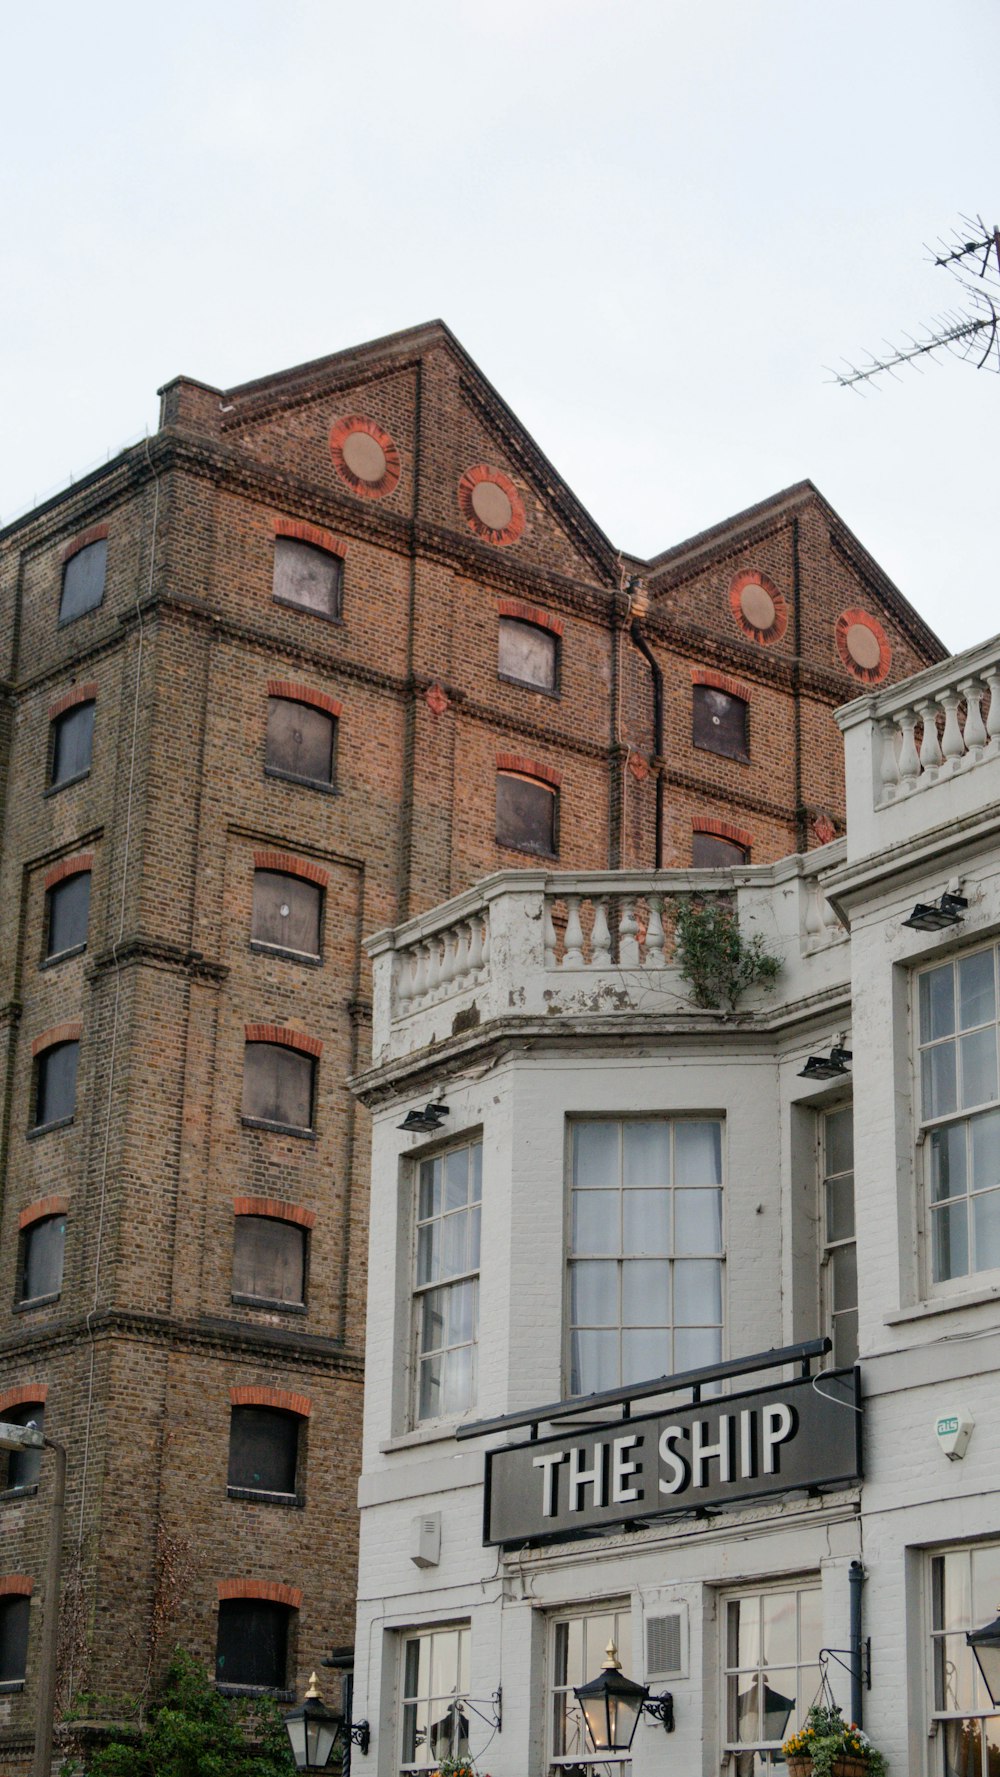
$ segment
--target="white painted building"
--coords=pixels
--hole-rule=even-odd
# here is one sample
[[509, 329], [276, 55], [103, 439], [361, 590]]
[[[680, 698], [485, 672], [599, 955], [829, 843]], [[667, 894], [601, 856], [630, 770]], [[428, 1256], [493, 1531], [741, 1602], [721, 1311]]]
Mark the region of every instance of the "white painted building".
[[[533, 1777], [593, 1762], [571, 1688], [597, 1675], [612, 1638], [628, 1676], [674, 1696], [676, 1732], [644, 1716], [621, 1774], [764, 1772], [818, 1690], [821, 1648], [836, 1697], [851, 1712], [850, 1658], [870, 1640], [871, 1689], [861, 1688], [865, 1726], [899, 1773], [986, 1777], [1000, 1769], [1000, 1723], [974, 1672], [963, 1631], [991, 1620], [1000, 1602], [1000, 1088], [997, 1057], [1000, 884], [1000, 639], [841, 711], [848, 795], [848, 839], [767, 868], [618, 876], [502, 872], [428, 916], [375, 938], [375, 1056], [358, 1089], [374, 1116], [366, 1397], [354, 1717], [370, 1721], [372, 1777], [427, 1769], [460, 1744], [491, 1777]], [[743, 935], [759, 934], [783, 965], [772, 990], [752, 989], [735, 1013], [695, 1007], [661, 934], [674, 895], [734, 896]], [[830, 1333], [837, 1350], [807, 1362], [708, 1383], [699, 1407], [686, 1385], [643, 1398], [641, 1383], [813, 1341]], [[948, 892], [962, 898], [955, 923], [928, 932], [903, 922]], [[944, 1417], [975, 1422], [964, 1458], [949, 1461], [935, 1429]], [[837, 1047], [853, 1052], [845, 1072], [818, 1079], [802, 1070]], [[573, 1414], [572, 1397], [595, 1391], [635, 1397]], [[860, 1638], [851, 1617], [858, 1563], [863, 1567]], [[414, 1131], [399, 1126], [434, 1103], [446, 1106]], [[516, 1422], [463, 1436], [474, 1424], [507, 1416]], [[864, 1478], [853, 1463], [861, 1424]]]

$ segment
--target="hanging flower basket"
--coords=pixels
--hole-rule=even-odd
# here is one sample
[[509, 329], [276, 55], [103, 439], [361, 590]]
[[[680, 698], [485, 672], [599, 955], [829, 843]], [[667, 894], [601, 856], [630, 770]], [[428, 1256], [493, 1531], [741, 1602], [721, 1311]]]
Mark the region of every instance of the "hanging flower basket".
[[805, 1725], [782, 1745], [788, 1777], [884, 1777], [887, 1767], [885, 1758], [854, 1723], [845, 1723], [839, 1707], [831, 1699], [810, 1707]]
[[[835, 1756], [830, 1768], [831, 1777], [868, 1777], [871, 1767], [866, 1756], [849, 1753], [842, 1753]], [[814, 1777], [815, 1767], [812, 1757], [799, 1754], [786, 1758], [786, 1771], [789, 1777]]]

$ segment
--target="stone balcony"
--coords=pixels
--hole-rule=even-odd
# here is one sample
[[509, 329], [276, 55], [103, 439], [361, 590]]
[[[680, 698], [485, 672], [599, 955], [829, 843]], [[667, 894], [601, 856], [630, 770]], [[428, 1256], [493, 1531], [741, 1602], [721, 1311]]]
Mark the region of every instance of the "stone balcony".
[[1000, 635], [877, 694], [856, 699], [835, 714], [844, 735], [847, 800], [848, 863], [885, 856], [945, 826], [977, 819], [1000, 800]]
[[[368, 944], [374, 971], [373, 1063], [378, 1067], [497, 1021], [647, 1017], [707, 1025], [772, 1016], [845, 988], [850, 974], [845, 931], [826, 897], [824, 884], [844, 862], [844, 841], [837, 841], [805, 857], [792, 856], [770, 866], [663, 872], [576, 873], [535, 870], [498, 872], [429, 913], [373, 937]], [[695, 1007], [674, 957], [672, 903], [681, 895], [728, 897], [746, 938], [762, 935], [767, 952], [781, 957], [782, 969], [773, 992], [748, 992], [735, 1014]]]

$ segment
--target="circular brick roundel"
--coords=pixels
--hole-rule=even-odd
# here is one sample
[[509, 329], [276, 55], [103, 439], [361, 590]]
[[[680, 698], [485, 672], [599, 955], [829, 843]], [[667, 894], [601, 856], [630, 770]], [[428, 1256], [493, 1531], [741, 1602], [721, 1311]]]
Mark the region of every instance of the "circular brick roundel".
[[495, 546], [502, 547], [515, 542], [523, 531], [526, 521], [525, 508], [515, 485], [504, 472], [485, 464], [479, 464], [465, 472], [458, 483], [458, 503], [463, 516], [470, 528], [477, 536]]
[[757, 571], [746, 571], [737, 575], [732, 582], [729, 591], [730, 606], [737, 623], [744, 635], [760, 645], [768, 645], [781, 639], [787, 629], [788, 613], [784, 597], [766, 575]]
[[890, 643], [880, 623], [867, 612], [855, 609], [842, 612], [836, 621], [835, 632], [836, 645], [841, 661], [854, 678], [867, 685], [877, 684], [883, 681], [889, 673], [892, 656]]
[[374, 421], [362, 415], [350, 415], [337, 420], [331, 428], [329, 439], [334, 468], [352, 492], [362, 498], [383, 499], [394, 490], [400, 478], [401, 464], [398, 450], [391, 436]]

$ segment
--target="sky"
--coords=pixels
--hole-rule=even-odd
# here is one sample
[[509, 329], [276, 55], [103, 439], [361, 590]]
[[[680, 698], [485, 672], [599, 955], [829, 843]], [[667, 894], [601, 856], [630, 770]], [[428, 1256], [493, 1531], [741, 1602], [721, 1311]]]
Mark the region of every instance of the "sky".
[[979, 212], [991, 228], [1000, 214], [987, 169], [1000, 163], [1000, 6], [986, 0], [622, 0], [270, 0], [172, 0], [169, 7], [0, 1], [6, 81], [0, 125], [0, 523], [9, 520], [157, 425], [157, 388], [179, 372], [224, 388], [434, 318], [443, 317], [616, 546], [648, 557], [800, 479], [811, 478], [950, 649], [966, 648], [1000, 630], [988, 529], [996, 503], [999, 377], [947, 358], [859, 396], [830, 384], [828, 367], [901, 337], [955, 302], [957, 285], [928, 261], [927, 245]]

